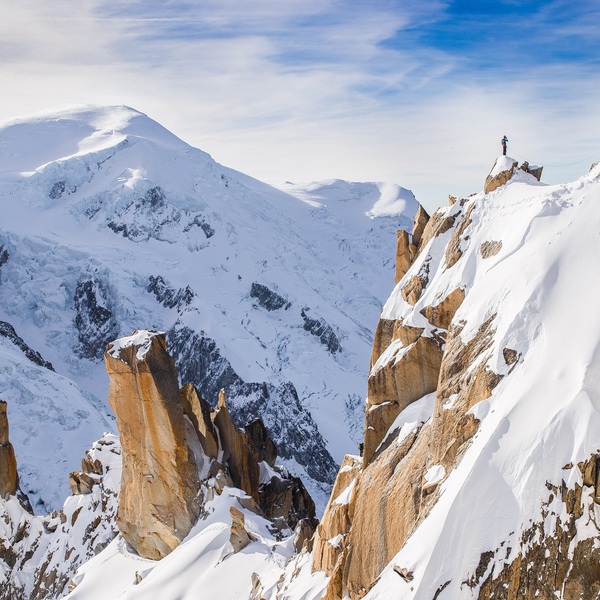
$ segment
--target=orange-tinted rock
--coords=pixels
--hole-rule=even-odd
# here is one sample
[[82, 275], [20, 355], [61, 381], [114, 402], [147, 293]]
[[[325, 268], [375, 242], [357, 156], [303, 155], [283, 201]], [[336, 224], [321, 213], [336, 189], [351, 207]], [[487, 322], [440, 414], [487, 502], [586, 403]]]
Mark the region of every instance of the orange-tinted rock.
[[226, 451], [230, 475], [235, 486], [245, 491], [258, 505], [259, 501], [260, 469], [260, 455], [253, 445], [248, 435], [236, 427], [231, 417], [226, 403], [224, 390], [220, 390], [218, 404], [212, 415], [213, 424], [217, 427], [222, 448]]
[[453, 318], [456, 312], [464, 300], [465, 296], [464, 292], [461, 288], [457, 288], [447, 296], [440, 302], [434, 306], [427, 306], [420, 311], [432, 325], [444, 329], [448, 329]]
[[0, 400], [0, 496], [5, 498], [16, 493], [18, 485], [17, 466], [14, 449], [9, 440], [9, 428], [7, 414], [7, 402]]
[[212, 423], [210, 406], [201, 396], [192, 384], [185, 384], [180, 391], [180, 396], [184, 414], [189, 418], [195, 430], [204, 452], [209, 458], [214, 459], [218, 458], [218, 439]]
[[124, 538], [142, 557], [153, 559], [161, 559], [174, 549], [188, 533], [198, 517], [200, 508], [197, 494], [199, 487], [197, 468], [187, 443], [184, 417], [179, 395], [178, 381], [175, 366], [166, 349], [165, 335], [151, 332], [137, 332], [132, 336], [109, 344], [105, 354], [106, 368], [110, 378], [109, 401], [116, 415], [122, 449], [122, 474], [117, 523]]
[[408, 232], [404, 230], [398, 230], [397, 233], [396, 259], [395, 264], [395, 283], [397, 284], [404, 276], [410, 267], [411, 266], [412, 258]]
[[368, 388], [365, 421], [364, 452], [364, 465], [368, 464], [391, 425], [401, 411], [414, 401], [436, 390], [443, 351], [438, 342], [431, 338], [422, 336], [407, 347], [398, 341], [392, 343], [380, 359], [384, 363], [379, 369], [376, 363], [368, 380]]
[[356, 482], [362, 468], [362, 461], [359, 457], [352, 455], [346, 455], [342, 463], [322, 519], [317, 529], [313, 549], [313, 560], [312, 565], [313, 571], [324, 571], [329, 577], [333, 574], [347, 545], [347, 538], [352, 523], [351, 518], [353, 514]]
[[415, 215], [413, 223], [412, 236], [412, 244], [416, 247], [414, 248], [420, 249], [423, 235], [426, 226], [430, 218], [429, 214], [425, 210], [420, 204]]
[[[511, 179], [517, 168], [518, 162], [514, 161], [509, 169], [501, 171], [501, 172], [494, 175], [488, 175], [485, 181], [484, 186], [484, 192], [488, 193], [496, 189], [505, 184]], [[492, 171], [492, 173], [496, 165], [497, 159], [494, 164]]]

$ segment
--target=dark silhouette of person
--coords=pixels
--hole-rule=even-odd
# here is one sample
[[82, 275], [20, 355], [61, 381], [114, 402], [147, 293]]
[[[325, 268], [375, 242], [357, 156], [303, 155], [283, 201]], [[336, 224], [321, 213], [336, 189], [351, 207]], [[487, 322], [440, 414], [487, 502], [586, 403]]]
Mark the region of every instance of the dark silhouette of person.
[[503, 155], [506, 155], [507, 149], [508, 139], [505, 134], [504, 136], [501, 141], [501, 142], [503, 149]]

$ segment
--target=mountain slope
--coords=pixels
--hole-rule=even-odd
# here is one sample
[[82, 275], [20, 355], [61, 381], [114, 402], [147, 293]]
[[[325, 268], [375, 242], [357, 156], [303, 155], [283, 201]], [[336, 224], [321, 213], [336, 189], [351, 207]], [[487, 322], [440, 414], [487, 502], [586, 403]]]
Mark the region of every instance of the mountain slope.
[[[332, 500], [323, 519], [313, 565], [331, 575], [327, 598], [398, 598], [415, 599], [474, 598], [595, 597], [600, 589], [599, 554], [598, 440], [600, 433], [600, 318], [593, 307], [600, 290], [594, 276], [599, 249], [600, 167], [594, 166], [588, 175], [571, 184], [546, 187], [521, 170], [494, 192], [461, 199], [432, 215], [415, 260], [384, 306], [374, 347], [367, 402], [367, 422], [382, 432], [379, 438], [365, 436], [365, 461], [349, 482], [347, 509]], [[419, 344], [441, 349], [433, 389], [421, 397], [405, 374], [424, 371], [424, 363], [415, 350]], [[328, 539], [338, 539], [336, 551], [327, 553]]]
[[[335, 182], [279, 190], [217, 164], [205, 153], [191, 147], [147, 117], [127, 107], [99, 107], [46, 114], [7, 124], [0, 129], [0, 208], [0, 317], [55, 370], [35, 370], [23, 353], [5, 338], [0, 381], [0, 396], [8, 401], [12, 435], [24, 489], [41, 508], [58, 507], [67, 493], [66, 474], [76, 468], [80, 455], [106, 430], [115, 431], [106, 404], [107, 381], [100, 358], [106, 342], [142, 327], [168, 331], [170, 348], [183, 381], [192, 381], [213, 406], [219, 387], [227, 387], [232, 414], [242, 425], [249, 416], [262, 416], [278, 445], [280, 455], [298, 474], [307, 473], [311, 492], [322, 507], [340, 458], [360, 437], [366, 361], [372, 339], [371, 332], [393, 265], [389, 258], [397, 227], [409, 227], [417, 205], [411, 193], [397, 186]], [[41, 481], [38, 457], [49, 451], [55, 458]], [[68, 431], [72, 441], [61, 442]]]

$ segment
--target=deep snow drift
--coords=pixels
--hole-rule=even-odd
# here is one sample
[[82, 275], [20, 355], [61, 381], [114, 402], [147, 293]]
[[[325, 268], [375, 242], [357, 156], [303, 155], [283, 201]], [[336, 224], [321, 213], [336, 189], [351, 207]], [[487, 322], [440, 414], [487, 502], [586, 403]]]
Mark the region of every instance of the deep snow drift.
[[83, 452], [105, 431], [116, 431], [106, 401], [107, 380], [101, 355], [106, 342], [141, 328], [166, 330], [182, 381], [193, 381], [213, 405], [219, 388], [226, 387], [232, 412], [241, 422], [252, 416], [262, 416], [288, 466], [304, 479], [322, 509], [338, 462], [361, 438], [366, 375], [373, 328], [392, 279], [396, 228], [409, 228], [418, 203], [409, 191], [393, 185], [333, 181], [305, 186], [289, 184], [282, 191], [215, 163], [209, 155], [186, 144], [146, 116], [126, 107], [76, 109], [32, 117], [3, 125], [0, 136], [0, 316], [32, 350], [53, 366], [54, 371], [31, 362], [11, 340], [0, 335], [0, 397], [8, 402], [11, 440], [15, 446], [22, 486], [40, 513], [60, 506], [68, 491], [67, 472], [77, 469]]

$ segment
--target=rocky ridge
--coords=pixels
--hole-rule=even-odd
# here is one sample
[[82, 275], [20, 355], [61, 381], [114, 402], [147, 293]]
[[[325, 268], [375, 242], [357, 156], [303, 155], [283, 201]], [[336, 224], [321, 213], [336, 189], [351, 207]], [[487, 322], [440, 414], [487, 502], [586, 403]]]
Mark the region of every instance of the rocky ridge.
[[[482, 545], [482, 536], [473, 538], [461, 524], [457, 506], [469, 505], [468, 518], [484, 530], [485, 515], [476, 512], [480, 506], [502, 513], [500, 488], [507, 477], [502, 470], [471, 480], [474, 485], [452, 486], [480, 460], [489, 466], [486, 442], [495, 410], [502, 412], [508, 390], [516, 390], [530, 374], [523, 367], [524, 361], [540, 361], [540, 346], [527, 343], [522, 316], [527, 307], [488, 296], [498, 285], [484, 275], [508, 254], [507, 244], [516, 244], [504, 216], [524, 194], [532, 194], [518, 226], [526, 231], [536, 214], [556, 216], [551, 226], [528, 243], [550, 239], [552, 228], [561, 226], [561, 213], [577, 201], [582, 220], [579, 231], [585, 231], [590, 196], [598, 197], [598, 168], [570, 187], [531, 190], [542, 171], [520, 177], [513, 166], [497, 175], [494, 197], [485, 193], [466, 198], [451, 198], [450, 206], [436, 211], [421, 230], [418, 244], [399, 231], [397, 258], [397, 286], [383, 310], [374, 341], [365, 418], [364, 457], [346, 456], [315, 539], [312, 569], [329, 575], [326, 600], [373, 598], [589, 598], [600, 585], [597, 544], [598, 539], [597, 452], [593, 444], [575, 451], [567, 445], [545, 469], [538, 451], [529, 450], [538, 458], [534, 468], [546, 473], [528, 484], [536, 503], [529, 501], [502, 523], [502, 534]], [[446, 553], [449, 544], [462, 549], [474, 543], [482, 550], [455, 564]], [[499, 295], [505, 298], [520, 286], [506, 270], [499, 280], [507, 285]], [[564, 411], [565, 428], [571, 418], [563, 397], [552, 391], [552, 401]], [[530, 428], [527, 433], [535, 446], [546, 435]], [[511, 447], [492, 437], [495, 451], [511, 452]], [[447, 510], [446, 498], [461, 498], [453, 501], [454, 515], [437, 516]], [[575, 452], [580, 458], [577, 467], [563, 458]], [[577, 302], [562, 284], [567, 303]], [[518, 391], [523, 412], [528, 400]], [[444, 538], [444, 528], [454, 531], [452, 538]], [[553, 254], [562, 258], [563, 245]], [[597, 413], [589, 426], [595, 431]]]
[[214, 412], [189, 383], [180, 390], [174, 363], [167, 353], [165, 333], [141, 331], [110, 343], [105, 353], [107, 371], [111, 379], [110, 400], [116, 414], [122, 442], [109, 433], [98, 441], [82, 461], [82, 469], [69, 475], [72, 493], [61, 510], [43, 518], [32, 515], [30, 507], [22, 506], [17, 498], [17, 464], [8, 437], [5, 402], [0, 404], [0, 457], [4, 518], [0, 530], [7, 545], [0, 552], [2, 575], [0, 597], [4, 600], [39, 600], [61, 597], [68, 592], [75, 593], [83, 577], [75, 573], [79, 566], [111, 545], [124, 544], [136, 557], [157, 561], [174, 551], [197, 523], [207, 518], [219, 496], [238, 499], [230, 506], [231, 522], [230, 544], [235, 554], [260, 537], [246, 530], [245, 522], [248, 513], [268, 524], [267, 535], [281, 531], [301, 549], [311, 538], [317, 523], [314, 504], [301, 481], [276, 464], [277, 450], [260, 420], [249, 423], [246, 431], [237, 428], [230, 417], [223, 392]]

